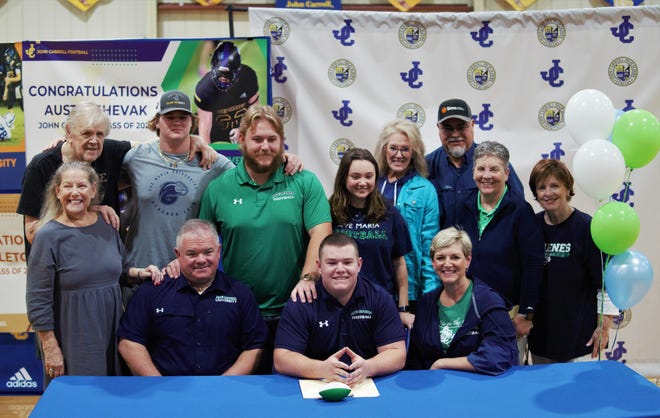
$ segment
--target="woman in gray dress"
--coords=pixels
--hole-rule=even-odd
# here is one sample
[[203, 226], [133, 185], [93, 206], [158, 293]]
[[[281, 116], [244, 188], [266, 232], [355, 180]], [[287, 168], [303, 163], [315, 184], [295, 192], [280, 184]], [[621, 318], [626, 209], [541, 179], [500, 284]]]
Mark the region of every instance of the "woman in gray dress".
[[26, 300], [29, 320], [37, 333], [44, 366], [45, 386], [52, 378], [63, 375], [114, 375], [120, 373], [116, 333], [122, 311], [119, 277], [124, 270], [133, 279], [151, 279], [155, 282], [162, 281], [162, 275], [155, 264], [144, 268], [126, 267], [125, 252], [118, 233], [90, 208], [97, 196], [99, 177], [89, 163], [73, 161], [60, 165], [46, 191], [44, 203], [28, 265]]

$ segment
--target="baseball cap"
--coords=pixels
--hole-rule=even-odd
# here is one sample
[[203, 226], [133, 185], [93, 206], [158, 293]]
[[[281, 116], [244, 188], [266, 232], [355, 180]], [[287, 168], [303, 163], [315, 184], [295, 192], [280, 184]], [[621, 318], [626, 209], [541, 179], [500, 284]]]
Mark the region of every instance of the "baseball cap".
[[468, 122], [472, 120], [472, 113], [470, 108], [467, 103], [463, 100], [459, 99], [451, 99], [445, 101], [440, 104], [438, 111], [438, 123], [441, 123], [446, 120], [452, 118], [457, 118]]
[[190, 99], [188, 95], [180, 91], [174, 90], [166, 92], [161, 96], [158, 113], [162, 115], [170, 112], [178, 110], [187, 112], [192, 114], [191, 105]]

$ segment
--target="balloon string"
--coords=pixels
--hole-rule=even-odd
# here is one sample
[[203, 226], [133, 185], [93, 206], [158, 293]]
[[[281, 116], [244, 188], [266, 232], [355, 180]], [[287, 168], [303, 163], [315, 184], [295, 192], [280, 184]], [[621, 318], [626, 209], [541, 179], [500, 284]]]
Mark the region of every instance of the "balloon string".
[[623, 202], [625, 202], [628, 200], [629, 192], [631, 181], [631, 177], [633, 169], [629, 167], [630, 168], [627, 168], [624, 180], [624, 189]]
[[603, 317], [604, 307], [604, 294], [606, 290], [605, 287], [605, 270], [610, 261], [612, 256], [608, 254], [604, 254], [601, 250], [601, 260], [603, 259], [603, 255], [605, 255], [605, 261], [602, 265], [601, 284], [601, 292], [600, 305], [598, 317], [598, 328], [602, 329], [599, 334], [597, 343], [598, 345], [598, 359], [600, 362], [602, 355], [602, 350], [600, 350], [602, 338]]

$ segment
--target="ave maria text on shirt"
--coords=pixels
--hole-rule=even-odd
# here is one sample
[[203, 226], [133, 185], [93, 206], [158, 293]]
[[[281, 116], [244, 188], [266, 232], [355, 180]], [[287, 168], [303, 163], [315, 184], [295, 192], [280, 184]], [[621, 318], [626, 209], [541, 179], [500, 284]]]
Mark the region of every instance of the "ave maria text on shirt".
[[386, 232], [380, 228], [380, 224], [368, 223], [351, 223], [349, 224], [337, 226], [337, 231], [345, 234], [357, 240], [382, 239], [388, 239]]

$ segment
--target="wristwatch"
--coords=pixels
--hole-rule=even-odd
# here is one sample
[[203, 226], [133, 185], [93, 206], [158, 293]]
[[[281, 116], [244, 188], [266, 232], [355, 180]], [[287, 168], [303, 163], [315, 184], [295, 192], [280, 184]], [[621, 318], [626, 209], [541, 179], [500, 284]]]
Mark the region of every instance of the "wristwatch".
[[406, 306], [399, 306], [398, 309], [399, 312], [410, 312], [410, 309], [408, 305], [404, 305]]

